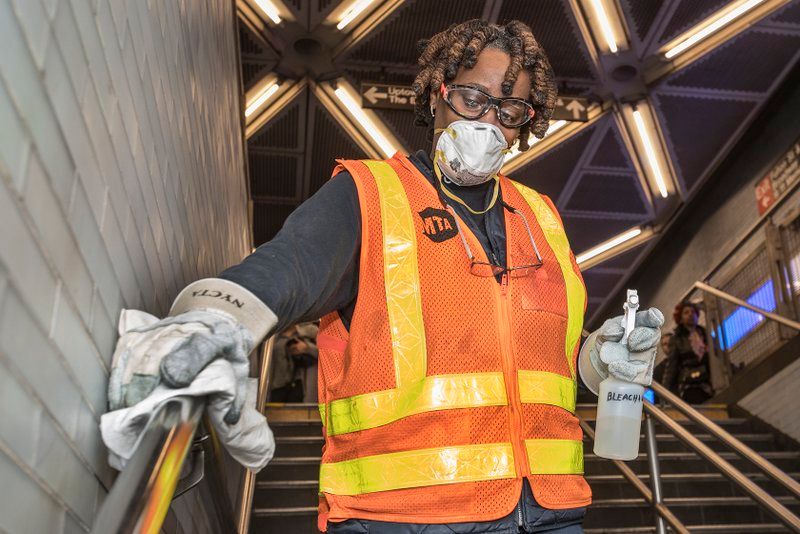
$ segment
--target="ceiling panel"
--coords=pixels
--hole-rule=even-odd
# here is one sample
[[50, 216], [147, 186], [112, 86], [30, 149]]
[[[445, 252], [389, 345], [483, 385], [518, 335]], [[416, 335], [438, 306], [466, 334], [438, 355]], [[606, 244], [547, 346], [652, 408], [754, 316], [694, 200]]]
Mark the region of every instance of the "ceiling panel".
[[773, 85], [781, 73], [800, 52], [800, 35], [753, 29], [729, 42], [695, 62], [668, 80], [667, 85], [673, 87], [681, 87], [762, 93], [767, 92]]
[[655, 107], [664, 130], [668, 132], [672, 154], [686, 191], [690, 191], [697, 183], [702, 174], [755, 108], [758, 103], [750, 100], [723, 99], [697, 96], [662, 94], [654, 93]]
[[531, 27], [536, 38], [545, 50], [558, 79], [566, 78], [595, 81], [596, 77], [591, 67], [591, 62], [582, 39], [574, 26], [571, 13], [566, 3], [562, 0], [536, 0], [535, 8], [530, 0], [504, 0], [497, 21], [502, 24], [515, 19], [522, 21]]
[[633, 166], [628, 153], [624, 147], [620, 138], [618, 130], [615, 125], [606, 130], [593, 155], [589, 162], [589, 166], [596, 167], [631, 170]]
[[574, 215], [562, 212], [562, 220], [573, 251], [577, 254], [585, 251], [600, 243], [637, 225], [636, 221], [599, 216]]
[[651, 0], [647, 1], [637, 0], [621, 0], [621, 4], [623, 11], [626, 15], [640, 43], [645, 42], [659, 12], [666, 2], [663, 0]]
[[278, 197], [296, 201], [298, 200], [300, 193], [298, 186], [302, 170], [302, 155], [298, 155], [275, 153], [252, 147], [248, 152], [251, 188], [251, 196], [256, 197]]
[[309, 115], [313, 115], [312, 133], [308, 149], [313, 154], [309, 167], [309, 196], [315, 192], [329, 179], [336, 164], [336, 159], [363, 159], [368, 156], [356, 145], [316, 98], [312, 96], [310, 100]]
[[800, 26], [800, 2], [793, 2], [777, 12], [771, 19], [772, 21], [782, 23]]
[[242, 65], [242, 75], [244, 88], [245, 92], [251, 88], [255, 83], [261, 79], [277, 65], [278, 57], [276, 53], [267, 45], [252, 33], [246, 25], [240, 24], [239, 38], [240, 42], [240, 50]]
[[512, 178], [550, 197], [556, 201], [568, 182], [591, 138], [594, 128], [590, 126], [555, 147], [522, 168], [513, 173]]
[[565, 204], [565, 210], [571, 211], [600, 212], [638, 216], [647, 216], [649, 211], [641, 194], [638, 180], [636, 175], [628, 173], [619, 173], [583, 172], [580, 177], [577, 185]]
[[356, 61], [380, 65], [400, 64], [405, 65], [415, 65], [418, 55], [416, 44], [418, 40], [429, 37], [447, 28], [450, 24], [480, 17], [485, 4], [484, 0], [417, 0], [407, 2], [392, 15], [391, 19], [383, 24], [340, 59], [350, 62]]
[[276, 148], [281, 148], [302, 150], [304, 142], [303, 135], [305, 118], [304, 109], [307, 97], [305, 89], [299, 96], [255, 134], [248, 142], [249, 147]]

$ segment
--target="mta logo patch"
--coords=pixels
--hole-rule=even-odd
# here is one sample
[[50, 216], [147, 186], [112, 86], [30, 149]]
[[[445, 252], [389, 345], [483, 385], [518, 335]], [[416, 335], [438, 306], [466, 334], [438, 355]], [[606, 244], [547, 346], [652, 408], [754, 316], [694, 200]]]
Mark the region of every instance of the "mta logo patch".
[[423, 233], [434, 242], [442, 242], [452, 238], [458, 234], [456, 223], [452, 214], [446, 210], [431, 208], [427, 208], [419, 213], [423, 223]]

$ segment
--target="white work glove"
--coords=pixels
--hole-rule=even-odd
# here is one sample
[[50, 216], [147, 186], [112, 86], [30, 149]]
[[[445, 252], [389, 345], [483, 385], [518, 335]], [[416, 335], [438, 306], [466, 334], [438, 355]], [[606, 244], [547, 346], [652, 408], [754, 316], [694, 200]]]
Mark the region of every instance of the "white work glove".
[[120, 333], [112, 363], [112, 371], [109, 384], [109, 403], [112, 410], [134, 405], [148, 396], [160, 382], [170, 388], [180, 388], [189, 386], [202, 369], [218, 357], [226, 359], [231, 363], [237, 382], [237, 396], [225, 417], [225, 422], [232, 424], [238, 421], [245, 392], [245, 380], [249, 374], [249, 354], [254, 344], [251, 334], [231, 316], [222, 312], [201, 310], [191, 311], [161, 320], [153, 316], [137, 310], [123, 310], [120, 322]]
[[260, 300], [247, 290], [229, 281], [218, 279], [206, 279], [190, 284], [178, 297], [173, 305], [170, 316], [162, 320], [144, 312], [133, 310], [123, 310], [119, 325], [120, 335], [113, 358], [109, 389], [109, 402], [111, 410], [132, 406], [147, 397], [159, 383], [176, 389], [189, 386], [202, 369], [217, 358], [224, 358], [231, 363], [237, 382], [236, 399], [223, 420], [231, 425], [238, 421], [245, 398], [247, 378], [249, 374], [249, 354], [254, 347], [276, 323], [277, 318]]
[[636, 313], [635, 326], [624, 345], [620, 342], [624, 333], [624, 316], [618, 316], [608, 320], [596, 331], [591, 334], [583, 346], [579, 359], [579, 367], [582, 379], [589, 389], [596, 393], [599, 382], [610, 375], [618, 379], [647, 386], [651, 384], [654, 362], [664, 320], [663, 314], [656, 307]]

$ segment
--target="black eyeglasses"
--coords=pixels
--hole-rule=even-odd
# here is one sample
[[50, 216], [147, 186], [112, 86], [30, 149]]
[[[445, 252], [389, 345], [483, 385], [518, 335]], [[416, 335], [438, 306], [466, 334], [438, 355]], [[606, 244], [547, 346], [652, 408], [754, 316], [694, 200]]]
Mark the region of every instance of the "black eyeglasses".
[[453, 215], [458, 233], [470, 262], [469, 272], [475, 276], [484, 277], [493, 277], [505, 274], [515, 278], [530, 276], [542, 265], [543, 261], [527, 221], [522, 213], [501, 200], [503, 207], [519, 217], [523, 224], [529, 237], [533, 255], [520, 255], [510, 254], [511, 265], [504, 267], [487, 262], [483, 262], [476, 259], [469, 246], [455, 212], [449, 204], [445, 204], [446, 209]]
[[530, 103], [523, 99], [512, 97], [496, 98], [474, 87], [454, 84], [446, 85], [442, 83], [440, 89], [442, 97], [456, 114], [466, 119], [478, 119], [487, 113], [491, 107], [495, 109], [500, 123], [507, 128], [518, 128], [524, 125], [534, 117], [535, 111]]

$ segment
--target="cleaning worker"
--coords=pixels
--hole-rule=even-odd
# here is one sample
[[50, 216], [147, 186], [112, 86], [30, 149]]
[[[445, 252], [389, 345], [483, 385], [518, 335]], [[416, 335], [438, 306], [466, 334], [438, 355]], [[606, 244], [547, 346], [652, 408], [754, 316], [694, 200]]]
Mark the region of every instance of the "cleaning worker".
[[432, 131], [432, 146], [409, 156], [398, 154], [385, 161], [340, 161], [331, 180], [290, 215], [278, 236], [217, 278], [195, 281], [179, 294], [169, 315], [205, 314], [207, 327], [186, 337], [161, 363], [159, 381], [176, 386], [187, 383], [210, 361], [238, 348], [232, 330], [248, 338], [247, 351], [267, 336], [294, 323], [322, 318], [319, 335], [319, 400], [325, 438], [320, 475], [319, 528], [330, 533], [445, 533], [578, 532], [592, 493], [583, 476], [582, 433], [574, 413], [578, 375], [595, 388], [609, 373], [620, 379], [649, 385], [663, 317], [656, 308], [638, 313], [634, 330], [623, 345], [621, 316], [607, 321], [578, 354], [586, 302], [584, 284], [552, 200], [499, 174], [508, 149], [528, 150], [530, 136], [544, 137], [556, 100], [555, 75], [529, 27], [516, 20], [501, 26], [471, 19], [421, 42], [420, 71], [414, 82], [417, 121]]

